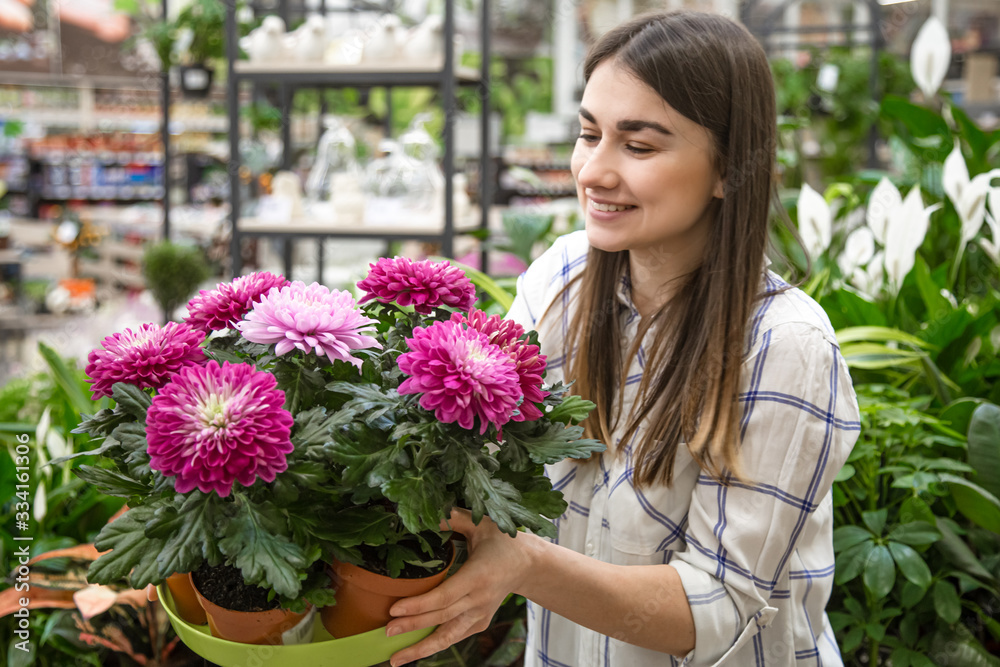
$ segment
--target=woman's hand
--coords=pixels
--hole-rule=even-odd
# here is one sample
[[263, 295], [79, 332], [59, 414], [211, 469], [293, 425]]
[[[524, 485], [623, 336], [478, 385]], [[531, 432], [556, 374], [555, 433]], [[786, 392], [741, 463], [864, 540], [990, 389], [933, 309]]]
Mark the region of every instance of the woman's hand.
[[389, 611], [396, 618], [387, 625], [387, 637], [435, 625], [439, 626], [430, 636], [392, 656], [391, 663], [394, 667], [435, 654], [471, 635], [486, 630], [498, 608], [510, 593], [517, 590], [528, 567], [529, 556], [523, 544], [533, 536], [520, 533], [514, 539], [501, 532], [493, 521], [486, 517], [476, 527], [468, 510], [454, 509], [449, 519], [451, 529], [466, 535], [470, 557], [455, 574], [428, 593], [398, 601]]

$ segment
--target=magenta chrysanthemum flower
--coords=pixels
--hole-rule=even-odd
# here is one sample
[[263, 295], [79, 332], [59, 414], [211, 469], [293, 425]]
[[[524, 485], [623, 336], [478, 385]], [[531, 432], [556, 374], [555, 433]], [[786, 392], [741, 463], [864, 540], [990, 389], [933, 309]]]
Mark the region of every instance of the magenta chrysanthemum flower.
[[431, 327], [414, 329], [414, 336], [406, 341], [410, 351], [399, 356], [399, 369], [409, 377], [399, 386], [399, 394], [420, 394], [420, 406], [434, 413], [439, 421], [447, 423], [457, 422], [463, 429], [474, 429], [474, 416], [479, 418], [481, 435], [492, 422], [498, 429], [510, 420], [522, 396], [515, 362], [509, 354], [489, 342], [486, 335], [455, 322], [436, 322]]
[[158, 389], [168, 383], [172, 376], [185, 366], [203, 363], [205, 359], [201, 344], [204, 339], [204, 333], [182, 323], [170, 322], [162, 327], [150, 323], [144, 324], [135, 331], [128, 329], [104, 338], [100, 347], [90, 352], [85, 372], [91, 379], [91, 392], [94, 400], [112, 395], [112, 385], [117, 382], [129, 383], [143, 389], [150, 388]]
[[193, 327], [206, 332], [226, 329], [234, 322], [240, 321], [249, 310], [273, 287], [284, 287], [289, 281], [282, 276], [266, 272], [258, 272], [235, 278], [232, 282], [220, 284], [215, 290], [201, 290], [198, 295], [188, 302], [189, 315], [184, 320]]
[[252, 485], [258, 476], [268, 483], [287, 468], [286, 456], [294, 448], [289, 438], [293, 421], [292, 414], [283, 408], [285, 397], [271, 374], [257, 370], [249, 364], [234, 364], [211, 361], [204, 366], [190, 367], [183, 370], [154, 398], [147, 414], [147, 437], [151, 468], [176, 477], [175, 488], [178, 493], [186, 493], [196, 488], [206, 493], [213, 491], [222, 497], [228, 496], [235, 480], [246, 487]]
[[536, 404], [542, 401], [549, 393], [541, 388], [546, 365], [546, 356], [541, 354], [538, 346], [527, 342], [521, 339], [525, 332], [522, 326], [511, 320], [506, 320], [498, 315], [488, 316], [485, 312], [474, 309], [467, 314], [453, 313], [451, 321], [468, 324], [472, 328], [486, 335], [491, 342], [507, 352], [516, 363], [519, 380], [524, 399], [517, 413], [512, 417], [512, 421], [532, 421], [541, 417], [542, 413]]
[[357, 284], [358, 288], [366, 292], [360, 303], [375, 299], [385, 303], [394, 302], [402, 307], [412, 305], [417, 313], [429, 314], [435, 307], [448, 306], [468, 311], [475, 302], [475, 288], [462, 271], [448, 262], [414, 261], [404, 257], [380, 258], [375, 264], [371, 264], [368, 276]]
[[236, 327], [246, 339], [256, 343], [276, 345], [275, 354], [282, 355], [294, 349], [326, 356], [332, 361], [339, 360], [349, 362], [360, 369], [362, 361], [351, 354], [352, 350], [381, 347], [371, 334], [377, 321], [363, 315], [351, 294], [345, 291], [331, 290], [317, 283], [307, 286], [298, 280], [265, 295]]

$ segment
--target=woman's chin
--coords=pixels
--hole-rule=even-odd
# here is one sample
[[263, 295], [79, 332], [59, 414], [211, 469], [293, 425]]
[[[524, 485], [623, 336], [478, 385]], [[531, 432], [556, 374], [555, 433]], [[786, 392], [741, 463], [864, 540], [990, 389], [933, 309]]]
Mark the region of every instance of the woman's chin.
[[611, 253], [623, 251], [628, 249], [627, 241], [620, 233], [609, 233], [607, 229], [602, 229], [600, 224], [587, 220], [585, 227], [589, 245], [593, 248]]

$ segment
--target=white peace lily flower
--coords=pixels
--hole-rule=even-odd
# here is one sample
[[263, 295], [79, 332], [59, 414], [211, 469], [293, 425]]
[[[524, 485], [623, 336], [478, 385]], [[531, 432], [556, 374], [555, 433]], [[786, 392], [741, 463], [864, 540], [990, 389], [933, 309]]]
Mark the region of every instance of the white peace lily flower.
[[995, 221], [1000, 219], [1000, 187], [995, 187], [990, 189], [990, 192], [988, 196], [989, 208]]
[[916, 252], [924, 240], [929, 224], [930, 214], [941, 205], [935, 205], [925, 209], [923, 203], [919, 186], [915, 186], [904, 200], [902, 206], [890, 213], [885, 237], [885, 270], [891, 286], [894, 290], [898, 290], [904, 278], [914, 266]]
[[911, 72], [914, 80], [923, 93], [926, 99], [932, 98], [938, 91], [946, 75], [951, 59], [952, 52], [949, 34], [945, 26], [938, 18], [931, 16], [920, 29], [913, 43], [911, 50]]
[[865, 268], [860, 268], [855, 269], [851, 276], [850, 281], [858, 290], [864, 296], [871, 300], [881, 291], [884, 283], [884, 256], [882, 252], [877, 252]]
[[36, 522], [41, 522], [45, 517], [47, 513], [47, 497], [45, 481], [42, 479], [36, 488], [33, 506], [33, 517]]
[[982, 174], [970, 179], [969, 172], [959, 145], [957, 144], [945, 161], [943, 169], [943, 188], [959, 214], [961, 222], [961, 243], [963, 247], [979, 233], [985, 218], [987, 199], [991, 194], [990, 181], [1000, 174], [1000, 169]]
[[53, 459], [68, 455], [72, 453], [72, 447], [62, 435], [54, 429], [49, 429], [45, 443], [48, 453]]
[[36, 427], [36, 445], [35, 449], [37, 460], [37, 465], [39, 469], [43, 469], [48, 460], [45, 453], [45, 448], [42, 444], [47, 442], [48, 436], [51, 426], [51, 422], [50, 407], [46, 407]]
[[988, 213], [985, 216], [987, 225], [990, 229], [991, 241], [984, 238], [979, 239], [979, 244], [995, 264], [1000, 265], [1000, 225], [993, 216]]
[[847, 238], [843, 252], [838, 258], [838, 263], [843, 276], [851, 276], [857, 268], [865, 266], [873, 257], [875, 253], [875, 241], [874, 236], [870, 228], [866, 226], [861, 226], [854, 230]]
[[883, 177], [872, 192], [869, 202], [866, 215], [868, 224], [876, 240], [881, 244], [885, 245], [886, 231], [890, 214], [902, 206], [902, 197], [895, 185], [888, 178]]
[[806, 249], [810, 257], [814, 259], [823, 253], [830, 245], [832, 238], [832, 216], [830, 208], [823, 196], [811, 188], [808, 184], [804, 184], [800, 192], [797, 206], [799, 231]]
[[982, 347], [982, 339], [979, 337], [975, 337], [966, 348], [964, 359], [964, 365], [967, 366], [971, 365], [981, 351]]
[[993, 348], [994, 352], [1000, 351], [1000, 325], [997, 325], [991, 330], [990, 335], [990, 341]]

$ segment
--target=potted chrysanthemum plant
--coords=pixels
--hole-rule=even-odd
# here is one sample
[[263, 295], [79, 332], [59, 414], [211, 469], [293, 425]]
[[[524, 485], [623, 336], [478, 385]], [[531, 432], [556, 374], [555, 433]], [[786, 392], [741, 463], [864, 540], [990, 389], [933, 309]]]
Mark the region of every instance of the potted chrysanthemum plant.
[[[90, 355], [87, 370], [95, 398], [110, 397], [115, 405], [85, 419], [78, 429], [101, 443], [87, 454], [101, 455], [105, 465], [76, 467], [76, 473], [106, 493], [127, 498], [128, 511], [101, 531], [95, 543], [104, 553], [88, 571], [91, 582], [109, 583], [127, 576], [134, 587], [159, 584], [173, 575], [189, 573], [214, 635], [249, 643], [293, 643], [312, 639], [311, 610], [334, 602], [325, 561], [339, 548], [328, 532], [328, 518], [341, 503], [340, 469], [325, 452], [336, 417], [328, 408], [327, 383], [357, 374], [362, 360], [353, 355], [363, 348], [377, 349], [373, 320], [363, 314], [350, 294], [288, 280], [268, 273], [256, 273], [202, 292], [189, 303], [185, 323], [149, 324], [109, 336]], [[231, 624], [212, 616], [221, 609], [261, 613], [275, 621], [275, 629], [241, 635], [251, 624], [238, 620]]]
[[539, 353], [536, 337], [516, 323], [475, 309], [475, 288], [462, 271], [446, 262], [416, 261], [398, 257], [380, 259], [358, 285], [364, 314], [376, 323], [376, 345], [367, 349], [358, 374], [326, 384], [333, 427], [326, 450], [337, 465], [347, 504], [337, 510], [329, 537], [340, 546], [333, 568], [338, 604], [322, 610], [324, 625], [336, 636], [350, 635], [385, 625], [392, 601], [435, 586], [454, 557], [445, 521], [454, 507], [469, 509], [476, 524], [486, 515], [511, 536], [523, 528], [549, 537], [556, 532], [551, 521], [565, 511], [566, 503], [546, 478], [543, 465], [567, 458], [587, 458], [605, 445], [584, 437], [579, 423], [594, 405], [568, 393], [565, 385], [545, 386], [546, 357]]

